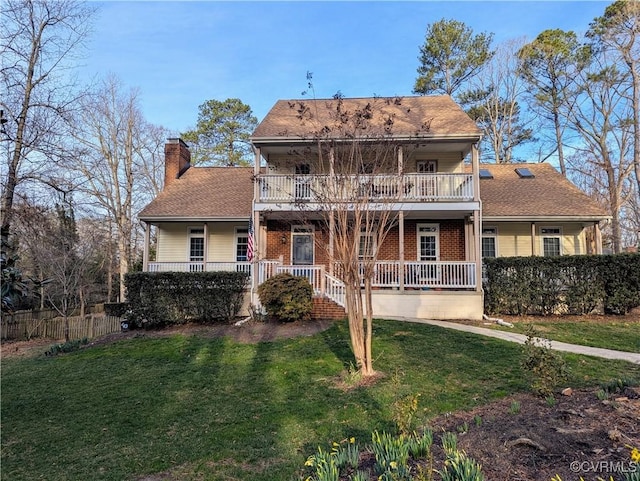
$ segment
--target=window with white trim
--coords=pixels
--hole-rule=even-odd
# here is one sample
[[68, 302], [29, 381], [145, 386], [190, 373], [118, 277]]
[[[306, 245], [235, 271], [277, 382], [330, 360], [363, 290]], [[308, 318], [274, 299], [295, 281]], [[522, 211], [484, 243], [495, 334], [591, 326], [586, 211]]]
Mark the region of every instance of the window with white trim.
[[200, 263], [198, 264], [190, 264], [189, 269], [192, 272], [204, 270], [203, 262], [204, 262], [204, 228], [189, 228], [188, 236], [189, 248], [189, 263]]
[[243, 262], [247, 261], [248, 243], [248, 228], [236, 228], [236, 262]]
[[497, 227], [488, 227], [482, 229], [482, 257], [485, 258], [486, 257], [493, 258], [497, 257]]
[[439, 258], [439, 224], [417, 224], [418, 246], [418, 261], [437, 261]]
[[561, 229], [558, 227], [545, 227], [540, 230], [542, 246], [542, 252], [543, 256], [549, 256], [549, 257], [562, 255], [561, 244]]
[[418, 173], [437, 173], [437, 160], [419, 160], [416, 165], [417, 169], [416, 169]]
[[362, 259], [367, 258], [369, 259], [374, 257], [375, 251], [375, 238], [372, 232], [367, 233], [367, 228], [362, 228], [360, 232], [359, 237], [358, 256]]

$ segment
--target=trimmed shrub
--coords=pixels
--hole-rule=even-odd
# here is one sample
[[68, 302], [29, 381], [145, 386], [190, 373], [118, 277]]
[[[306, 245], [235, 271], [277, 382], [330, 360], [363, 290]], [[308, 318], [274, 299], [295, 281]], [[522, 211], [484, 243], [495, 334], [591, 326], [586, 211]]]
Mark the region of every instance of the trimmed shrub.
[[125, 281], [127, 289], [128, 309], [126, 315], [127, 320], [136, 327], [150, 328], [189, 322], [201, 322], [228, 321], [234, 318], [242, 306], [248, 275], [242, 272], [163, 272], [157, 273], [135, 272], [127, 274]]
[[485, 259], [485, 310], [492, 314], [509, 314], [514, 315], [587, 314], [595, 310], [609, 314], [625, 314], [635, 307], [640, 305], [640, 254], [619, 254], [617, 255], [542, 257], [537, 256]]
[[298, 276], [293, 276], [288, 273], [281, 273], [270, 278], [258, 287], [258, 292], [261, 304], [264, 306], [269, 316], [281, 321], [292, 322], [300, 320], [308, 320], [311, 316], [313, 305], [312, 301], [313, 291], [312, 287], [306, 278]]

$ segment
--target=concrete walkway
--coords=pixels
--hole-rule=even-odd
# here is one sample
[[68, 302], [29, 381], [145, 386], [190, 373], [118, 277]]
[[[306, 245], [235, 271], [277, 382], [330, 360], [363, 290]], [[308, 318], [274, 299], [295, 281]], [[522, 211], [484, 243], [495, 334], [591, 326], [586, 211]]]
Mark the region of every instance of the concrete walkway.
[[[453, 322], [403, 317], [393, 317], [385, 316], [385, 318], [409, 322], [427, 324], [481, 335], [523, 344], [526, 339], [526, 335], [500, 330], [480, 327]], [[640, 353], [634, 353], [600, 348], [571, 344], [555, 341], [551, 341], [551, 348], [555, 350], [609, 359], [616, 360], [622, 360], [637, 364], [640, 364]]]

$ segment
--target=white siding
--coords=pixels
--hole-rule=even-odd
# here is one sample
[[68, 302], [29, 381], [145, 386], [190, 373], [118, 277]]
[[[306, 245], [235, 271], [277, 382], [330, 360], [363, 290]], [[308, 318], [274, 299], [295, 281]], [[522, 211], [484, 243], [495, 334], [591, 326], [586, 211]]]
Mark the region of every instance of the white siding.
[[[532, 256], [531, 223], [525, 222], [511, 223], [485, 222], [486, 227], [497, 227], [498, 231], [497, 240], [497, 257], [525, 256]], [[542, 243], [541, 228], [550, 227], [559, 227], [561, 231], [562, 255], [580, 255], [586, 253], [586, 238], [582, 223], [536, 222], [535, 255], [541, 255], [542, 251]]]
[[[189, 254], [189, 244], [188, 240], [189, 228], [203, 228], [204, 223], [183, 223], [163, 223], [158, 225], [158, 240], [156, 262], [187, 262]], [[235, 228], [248, 228], [248, 223], [238, 222], [208, 222], [208, 238], [207, 261], [212, 262], [232, 262], [236, 260], [236, 243]]]

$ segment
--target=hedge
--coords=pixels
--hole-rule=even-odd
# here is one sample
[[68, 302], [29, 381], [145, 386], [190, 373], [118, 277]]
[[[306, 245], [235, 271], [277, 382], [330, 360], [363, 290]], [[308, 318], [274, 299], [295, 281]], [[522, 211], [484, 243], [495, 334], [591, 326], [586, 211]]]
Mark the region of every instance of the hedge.
[[133, 326], [149, 328], [189, 322], [202, 322], [229, 321], [237, 315], [243, 303], [244, 293], [248, 280], [248, 274], [241, 272], [162, 272], [156, 273], [134, 272], [126, 275], [125, 279], [128, 307], [126, 317]]
[[542, 257], [518, 257], [485, 259], [485, 310], [490, 314], [507, 314], [514, 315], [587, 314], [595, 311], [610, 314], [626, 314], [633, 308], [640, 305], [640, 254], [617, 254], [615, 255]]

